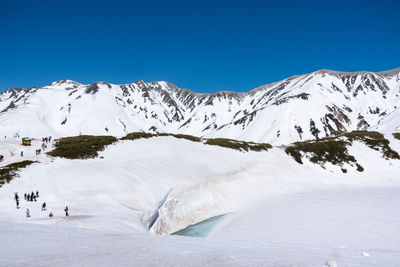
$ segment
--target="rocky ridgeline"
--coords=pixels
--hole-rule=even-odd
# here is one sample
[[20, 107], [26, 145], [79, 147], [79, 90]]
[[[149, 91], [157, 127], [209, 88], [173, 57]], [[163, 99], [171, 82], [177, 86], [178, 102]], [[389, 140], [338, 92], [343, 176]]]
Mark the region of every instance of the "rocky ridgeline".
[[[367, 130], [386, 125], [388, 116], [394, 117], [400, 105], [400, 68], [391, 71], [374, 73], [370, 72], [360, 72], [348, 73], [323, 70], [304, 75], [296, 76], [243, 93], [229, 92], [219, 92], [212, 94], [198, 94], [186, 89], [181, 89], [167, 82], [150, 82], [138, 81], [130, 84], [116, 85], [105, 82], [98, 82], [87, 85], [68, 80], [58, 81], [42, 88], [10, 89], [0, 94], [0, 129], [9, 135], [32, 135], [51, 132], [55, 136], [68, 136], [86, 134], [123, 136], [130, 132], [141, 131], [154, 133], [169, 132], [177, 134], [188, 134], [201, 137], [216, 137], [277, 144], [287, 144], [297, 141], [317, 139], [336, 135], [355, 130]], [[21, 128], [21, 124], [28, 119], [35, 127]]]

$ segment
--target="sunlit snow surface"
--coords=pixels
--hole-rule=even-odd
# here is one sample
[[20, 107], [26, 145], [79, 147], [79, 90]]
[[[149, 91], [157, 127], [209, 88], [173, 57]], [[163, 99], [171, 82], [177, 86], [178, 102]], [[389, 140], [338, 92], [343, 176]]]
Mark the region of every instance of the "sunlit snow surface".
[[[335, 261], [338, 266], [398, 266], [400, 261], [400, 212], [398, 208], [400, 201], [400, 162], [396, 160], [384, 160], [379, 153], [357, 142], [349, 150], [366, 170], [361, 173], [348, 166], [348, 174], [343, 174], [338, 167], [326, 165], [326, 170], [305, 160], [305, 165], [299, 165], [279, 148], [264, 152], [245, 153], [168, 137], [122, 142], [110, 146], [100, 154], [103, 158], [80, 160], [51, 159], [43, 155], [36, 156], [34, 152], [41, 143], [34, 141], [33, 146], [25, 149], [24, 159], [34, 159], [41, 162], [24, 169], [19, 177], [0, 188], [0, 266], [138, 266], [142, 265], [185, 266], [211, 265], [217, 266], [323, 266], [328, 261]], [[225, 214], [212, 228], [206, 238], [181, 237], [167, 235], [221, 214]], [[7, 155], [6, 160], [21, 160], [18, 140], [7, 140], [0, 143], [0, 153]], [[21, 209], [16, 209], [12, 194], [18, 191], [20, 196], [35, 189], [40, 191], [38, 202], [21, 202]], [[146, 224], [157, 209], [159, 215], [149, 232]], [[399, 151], [400, 141], [391, 138], [391, 146]], [[62, 212], [65, 205], [70, 207], [70, 217], [66, 218]], [[48, 211], [39, 211], [43, 200], [47, 203]], [[25, 218], [26, 207], [31, 210], [32, 218]], [[50, 210], [56, 215], [52, 218], [47, 217]], [[10, 150], [16, 152], [11, 157]]]
[[400, 256], [397, 249], [386, 250], [376, 249], [349, 248], [334, 246], [315, 246], [283, 243], [268, 241], [235, 241], [213, 240], [172, 236], [131, 235], [120, 233], [102, 232], [90, 230], [82, 230], [58, 226], [43, 226], [28, 224], [0, 223], [0, 266], [126, 266], [305, 266], [323, 266], [328, 260], [337, 262], [338, 266], [398, 266]]
[[36, 136], [49, 135], [57, 137], [84, 134], [124, 136], [128, 133], [138, 131], [150, 131], [179, 133], [207, 137], [220, 137], [259, 142], [265, 142], [277, 145], [315, 138], [316, 132], [310, 128], [312, 124], [318, 129], [320, 137], [344, 131], [365, 130], [377, 130], [388, 134], [399, 130], [400, 98], [400, 68], [388, 72], [378, 73], [364, 72], [346, 73], [322, 70], [307, 74], [291, 77], [275, 83], [261, 86], [247, 93], [221, 92], [213, 94], [198, 94], [177, 87], [167, 82], [149, 82], [139, 81], [129, 84], [118, 85], [101, 82], [85, 85], [68, 80], [58, 81], [41, 88], [15, 89], [8, 90], [0, 94], [0, 136]]

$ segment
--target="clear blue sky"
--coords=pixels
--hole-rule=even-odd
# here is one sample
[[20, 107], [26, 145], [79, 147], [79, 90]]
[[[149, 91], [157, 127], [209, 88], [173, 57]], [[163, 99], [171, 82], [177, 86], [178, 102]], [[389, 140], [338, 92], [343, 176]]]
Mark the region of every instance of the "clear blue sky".
[[44, 0], [32, 1], [0, 0], [0, 91], [8, 88], [19, 87], [44, 86], [55, 80], [70, 79], [83, 83], [106, 81], [113, 83], [127, 83], [142, 79], [146, 81], [165, 80], [197, 92], [213, 92], [221, 90], [247, 91], [261, 85], [277, 81], [293, 75], [306, 73], [324, 68], [343, 71], [355, 71], [360, 70], [381, 71], [400, 67], [400, 1], [271, 1], [153, 1], [48, 1]]

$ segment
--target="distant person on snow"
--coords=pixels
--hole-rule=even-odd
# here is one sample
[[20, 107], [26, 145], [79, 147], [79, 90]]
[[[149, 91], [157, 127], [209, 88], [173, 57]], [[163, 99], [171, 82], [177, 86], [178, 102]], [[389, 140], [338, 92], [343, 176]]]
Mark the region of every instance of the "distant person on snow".
[[67, 217], [68, 216], [69, 216], [68, 210], [69, 212], [68, 206], [66, 206], [64, 210]]
[[23, 157], [23, 153], [24, 154], [22, 150], [20, 154], [21, 156], [22, 157]]
[[25, 192], [24, 197], [24, 199], [27, 200], [27, 194]]
[[14, 197], [14, 198], [16, 202], [17, 210], [19, 207], [19, 197], [17, 192], [15, 193], [13, 194], [15, 194]]
[[26, 211], [26, 216], [27, 218], [30, 217], [30, 210], [28, 208]]
[[18, 192], [17, 194], [16, 192], [14, 197], [16, 201], [16, 208], [19, 209], [19, 199]]
[[52, 211], [51, 213], [50, 211], [49, 216], [49, 217], [53, 217], [54, 216]]
[[45, 211], [46, 209], [46, 205], [45, 201], [42, 205], [42, 211]]
[[39, 198], [39, 193], [40, 192], [36, 191], [36, 197]]

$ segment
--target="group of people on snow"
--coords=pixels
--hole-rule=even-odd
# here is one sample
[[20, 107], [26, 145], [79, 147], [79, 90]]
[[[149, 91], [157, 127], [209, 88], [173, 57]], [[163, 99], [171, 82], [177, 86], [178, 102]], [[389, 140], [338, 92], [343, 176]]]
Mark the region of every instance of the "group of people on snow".
[[43, 143], [42, 144], [41, 146], [43, 151], [47, 148], [47, 144]]
[[37, 201], [38, 196], [39, 198], [39, 193], [37, 190], [35, 194], [33, 191], [30, 193], [25, 193], [24, 195], [24, 199], [27, 201]]
[[42, 138], [42, 142], [44, 143], [48, 143], [51, 142], [52, 137], [50, 136], [48, 137], [46, 137]]
[[[38, 191], [34, 192], [29, 193], [25, 193], [24, 196], [25, 201], [32, 202], [36, 202], [39, 197], [39, 193]], [[42, 137], [42, 142], [41, 149], [36, 149], [36, 155], [38, 155], [47, 148], [47, 144], [51, 142], [52, 138], [51, 136], [47, 137]], [[18, 192], [14, 192], [14, 198], [16, 202], [16, 206], [18, 210], [20, 207], [19, 197]], [[46, 210], [47, 205], [44, 201], [41, 207], [41, 211], [46, 211], [47, 209]], [[69, 210], [68, 206], [65, 206], [64, 210], [65, 214], [65, 216], [69, 216]], [[29, 208], [27, 208], [26, 211], [26, 216], [27, 218], [31, 217], [31, 212]], [[51, 212], [50, 212], [48, 216], [53, 218], [54, 214], [55, 213]], [[3, 159], [4, 161], [4, 156], [0, 154], [0, 163]], [[22, 158], [24, 155], [24, 151], [21, 150], [20, 155]], [[16, 134], [16, 138], [20, 136]]]
[[[42, 154], [40, 153], [46, 149], [47, 149], [47, 144], [51, 142], [52, 138], [51, 136], [47, 137], [43, 137], [42, 139], [42, 143], [41, 148], [35, 150], [35, 154], [37, 155]], [[4, 155], [1, 155], [0, 153], [0, 162], [4, 160]], [[22, 149], [20, 152], [20, 156], [22, 157], [24, 156], [24, 152]], [[19, 137], [19, 135], [14, 136], [17, 137]], [[5, 137], [6, 139], [6, 136]]]
[[[25, 192], [24, 197], [26, 201], [37, 201], [37, 198], [39, 198], [39, 193], [37, 190], [35, 194], [33, 191], [30, 193], [26, 193]], [[16, 202], [16, 206], [18, 210], [19, 208], [19, 199], [18, 192], [15, 192], [14, 194], [14, 198]], [[44, 201], [41, 207], [41, 211], [46, 211], [47, 209], [46, 210], [47, 205]], [[64, 209], [65, 215], [65, 216], [69, 216], [69, 209], [67, 205]], [[27, 218], [31, 217], [30, 210], [28, 207], [26, 210], [26, 216]], [[53, 212], [49, 212], [49, 217], [53, 217], [54, 216]]]
[[[42, 139], [42, 143], [41, 148], [35, 150], [35, 154], [37, 155], [41, 154], [41, 152], [45, 150], [46, 148], [47, 150], [47, 145], [50, 141], [51, 142], [52, 137], [50, 136], [48, 137], [43, 137]], [[21, 150], [20, 155], [22, 158], [24, 155], [24, 151]]]
[[[48, 137], [46, 137], [42, 138], [42, 145], [41, 145], [43, 152], [46, 148], [47, 150], [47, 144], [51, 142], [52, 137], [50, 136]], [[40, 150], [39, 153], [40, 155]]]

